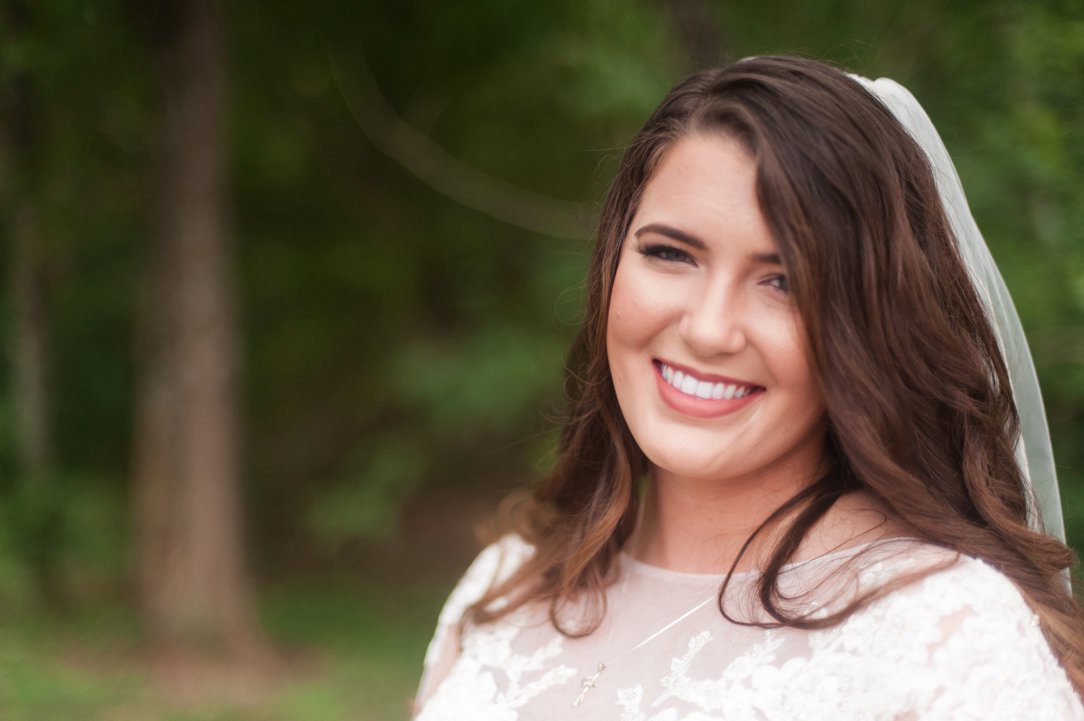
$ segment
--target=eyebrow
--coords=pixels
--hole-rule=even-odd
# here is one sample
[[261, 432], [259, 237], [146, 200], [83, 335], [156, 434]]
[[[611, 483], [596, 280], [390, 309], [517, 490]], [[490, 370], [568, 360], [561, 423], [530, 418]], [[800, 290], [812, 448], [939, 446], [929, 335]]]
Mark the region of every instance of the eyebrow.
[[[651, 233], [662, 235], [700, 250], [707, 250], [707, 244], [700, 238], [668, 225], [656, 223], [652, 223], [641, 227], [635, 231], [634, 236], [639, 239], [642, 234]], [[778, 253], [753, 253], [750, 257], [754, 262], [773, 265], [783, 265], [781, 257]]]
[[701, 250], [707, 250], [707, 245], [703, 241], [695, 236], [675, 228], [663, 224], [653, 223], [639, 228], [634, 234], [638, 239], [642, 234], [649, 233], [654, 233], [659, 234]]

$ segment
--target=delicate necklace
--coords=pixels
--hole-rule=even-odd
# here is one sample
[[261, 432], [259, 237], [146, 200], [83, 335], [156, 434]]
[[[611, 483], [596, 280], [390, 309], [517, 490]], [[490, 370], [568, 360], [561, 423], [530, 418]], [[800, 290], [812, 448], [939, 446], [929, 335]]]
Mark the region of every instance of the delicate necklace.
[[590, 689], [597, 687], [597, 679], [605, 670], [625, 657], [646, 645], [717, 598], [717, 594], [713, 594], [686, 611], [681, 615], [622, 653], [606, 662], [599, 662], [595, 673], [585, 677], [581, 680], [582, 689], [572, 705], [577, 708], [584, 699]]

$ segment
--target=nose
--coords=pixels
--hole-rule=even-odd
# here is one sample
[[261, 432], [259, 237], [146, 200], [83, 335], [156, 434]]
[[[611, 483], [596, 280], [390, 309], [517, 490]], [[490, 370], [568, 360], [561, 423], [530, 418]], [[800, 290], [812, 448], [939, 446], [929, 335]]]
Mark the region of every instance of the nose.
[[747, 315], [740, 295], [725, 281], [706, 284], [703, 292], [689, 296], [679, 327], [682, 335], [689, 348], [700, 357], [708, 358], [723, 354], [736, 354], [745, 348], [747, 342], [746, 331]]

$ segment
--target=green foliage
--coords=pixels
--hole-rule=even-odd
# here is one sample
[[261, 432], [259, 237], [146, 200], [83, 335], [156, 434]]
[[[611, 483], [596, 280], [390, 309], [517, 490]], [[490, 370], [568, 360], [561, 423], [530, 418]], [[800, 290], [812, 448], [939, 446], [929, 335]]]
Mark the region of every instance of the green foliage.
[[319, 677], [287, 688], [276, 697], [275, 704], [282, 719], [334, 720], [357, 717], [374, 720], [405, 719], [416, 688], [424, 653], [443, 595], [443, 588], [367, 585], [359, 588], [327, 587], [289, 590], [271, 595], [266, 604], [265, 620], [270, 631], [286, 646], [317, 645], [324, 650], [328, 670]]
[[5, 718], [14, 721], [46, 721], [59, 718], [106, 719], [119, 718], [111, 712], [140, 707], [149, 695], [143, 670], [136, 666], [120, 667], [115, 662], [118, 651], [131, 649], [135, 636], [134, 620], [112, 608], [92, 608], [59, 623], [53, 618], [18, 617], [5, 614], [0, 626], [0, 705]]
[[24, 612], [42, 602], [64, 602], [64, 596], [114, 587], [125, 570], [128, 554], [127, 520], [123, 497], [116, 489], [113, 480], [84, 475], [53, 474], [46, 478], [20, 478], [0, 496], [0, 608], [9, 613]]
[[391, 437], [374, 439], [348, 456], [335, 484], [317, 494], [308, 511], [306, 519], [308, 527], [320, 540], [333, 547], [346, 541], [358, 538], [385, 538], [393, 531], [401, 502], [420, 484], [424, 461], [416, 443]]
[[420, 339], [403, 348], [389, 378], [393, 394], [404, 399], [420, 412], [418, 416], [438, 434], [458, 436], [466, 429], [479, 429], [494, 433], [512, 424], [523, 425], [525, 415], [534, 415], [538, 411], [532, 406], [548, 395], [560, 383], [559, 368], [553, 359], [561, 357], [567, 343], [564, 337], [546, 337], [517, 326], [486, 326], [456, 342]]
[[[381, 153], [351, 117], [328, 57], [350, 81], [368, 69], [393, 110], [457, 161], [491, 178], [555, 199], [598, 203], [622, 148], [666, 89], [689, 69], [687, 42], [661, 2], [479, 0], [469, 3], [243, 1], [230, 4], [232, 206], [244, 335], [246, 467], [254, 541], [265, 569], [276, 569], [296, 544], [330, 554], [351, 540], [392, 536], [401, 504], [430, 488], [493, 489], [536, 475], [553, 459], [553, 430], [562, 405], [561, 364], [578, 319], [588, 242], [541, 237], [460, 206]], [[1073, 543], [1084, 549], [1084, 227], [1084, 12], [1078, 0], [872, 3], [861, 0], [767, 0], [757, 3], [708, 3], [703, 16], [723, 38], [720, 57], [798, 51], [904, 81], [926, 105], [955, 157], [978, 220], [1004, 270], [1029, 333], [1046, 395]], [[10, 391], [0, 394], [0, 594], [14, 600], [29, 577], [15, 550], [31, 553], [36, 524], [56, 513], [66, 531], [55, 553], [74, 577], [121, 575], [125, 562], [134, 366], [133, 328], [152, 206], [145, 183], [154, 151], [153, 73], [140, 19], [126, 4], [99, 0], [35, 2], [31, 35], [0, 47], [2, 86], [23, 69], [35, 80], [38, 114], [32, 167], [20, 169], [38, 204], [50, 267], [53, 410], [59, 480], [48, 490], [23, 485], [15, 459]], [[0, 332], [11, 338], [10, 307], [0, 304]]]
[[67, 508], [66, 499], [56, 479], [51, 477], [21, 478], [0, 508], [0, 524], [3, 528], [4, 540], [8, 551], [24, 562], [29, 569], [38, 570], [54, 566], [56, 556], [59, 550], [58, 536], [63, 526], [63, 514]]
[[[0, 708], [6, 721], [54, 721], [61, 718], [101, 721], [135, 718], [153, 721], [393, 721], [408, 718], [407, 706], [414, 692], [426, 644], [445, 589], [374, 586], [357, 587], [287, 587], [270, 591], [263, 604], [265, 625], [287, 656], [287, 669], [255, 693], [241, 693], [220, 683], [211, 685], [222, 691], [203, 695], [189, 688], [185, 702], [179, 704], [153, 677], [138, 648], [138, 628], [130, 612], [112, 605], [89, 607], [65, 620], [0, 618]], [[238, 685], [251, 686], [254, 680], [248, 676]]]

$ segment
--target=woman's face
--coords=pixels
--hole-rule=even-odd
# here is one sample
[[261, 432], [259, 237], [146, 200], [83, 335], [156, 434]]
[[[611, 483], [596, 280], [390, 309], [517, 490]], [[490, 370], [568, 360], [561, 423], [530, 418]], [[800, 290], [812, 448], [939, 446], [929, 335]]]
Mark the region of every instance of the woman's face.
[[659, 472], [692, 479], [805, 482], [812, 476], [825, 448], [825, 405], [808, 357], [801, 320], [788, 289], [784, 267], [755, 197], [755, 162], [737, 141], [718, 135], [693, 135], [680, 140], [667, 151], [644, 194], [621, 251], [608, 314], [607, 345], [609, 364], [620, 408], [635, 440]]

